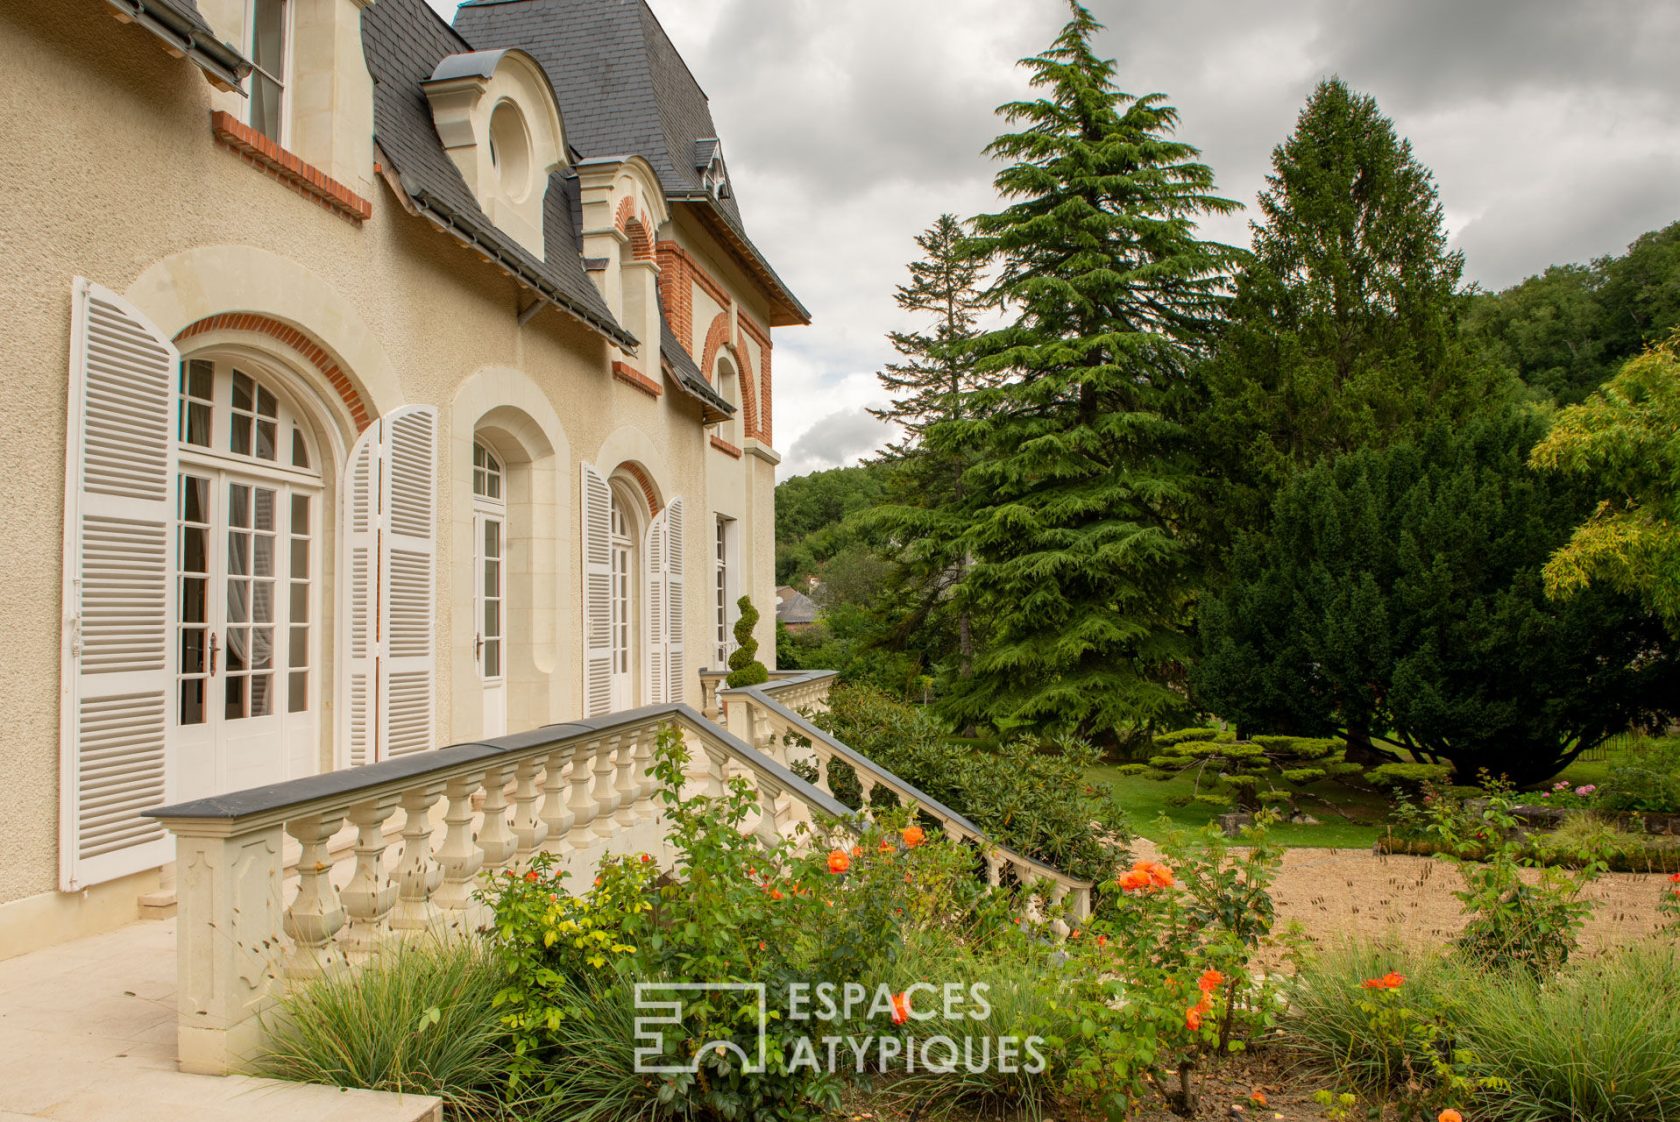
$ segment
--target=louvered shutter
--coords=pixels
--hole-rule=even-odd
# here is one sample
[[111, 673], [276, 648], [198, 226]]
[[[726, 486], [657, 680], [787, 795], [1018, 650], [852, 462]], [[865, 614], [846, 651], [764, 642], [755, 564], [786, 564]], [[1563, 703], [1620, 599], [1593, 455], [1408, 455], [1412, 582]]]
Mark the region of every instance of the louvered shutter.
[[682, 498], [674, 498], [666, 508], [665, 551], [665, 609], [667, 614], [665, 666], [666, 676], [665, 701], [681, 703], [686, 700], [685, 660], [684, 529], [684, 506]]
[[345, 576], [339, 761], [351, 767], [435, 747], [436, 672], [435, 639], [436, 518], [435, 503], [438, 412], [433, 406], [415, 405], [398, 408], [368, 428], [359, 439], [346, 466], [343, 484]]
[[587, 462], [582, 467], [583, 630], [584, 712], [590, 716], [607, 714], [611, 708], [612, 668], [611, 603], [612, 591], [611, 552], [611, 491], [605, 477]]
[[666, 701], [668, 638], [667, 589], [665, 563], [667, 559], [667, 516], [663, 512], [652, 519], [642, 553], [644, 560], [648, 628], [647, 641], [647, 676], [650, 703], [658, 704]]
[[73, 286], [66, 471], [64, 620], [61, 687], [60, 889], [71, 892], [171, 861], [173, 848], [166, 830], [139, 812], [168, 802], [172, 788], [166, 744], [174, 674], [175, 488], [174, 394], [180, 356], [168, 338], [132, 305], [108, 290], [77, 277]]
[[378, 753], [377, 732], [379, 613], [379, 534], [381, 465], [380, 426], [375, 423], [360, 435], [346, 465], [340, 489], [342, 516], [340, 541], [344, 567], [342, 605], [339, 629], [343, 644], [339, 655], [338, 758], [340, 766], [359, 766], [373, 762]]
[[381, 526], [382, 582], [380, 587], [383, 646], [380, 667], [380, 759], [433, 749], [436, 701], [435, 670], [436, 457], [438, 413], [432, 406], [404, 406], [382, 419], [384, 515]]

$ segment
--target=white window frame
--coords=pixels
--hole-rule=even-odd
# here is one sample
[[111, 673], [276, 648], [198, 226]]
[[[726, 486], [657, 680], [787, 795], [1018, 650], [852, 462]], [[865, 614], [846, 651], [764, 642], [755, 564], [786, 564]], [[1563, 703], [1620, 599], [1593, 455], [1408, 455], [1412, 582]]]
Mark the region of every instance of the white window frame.
[[[475, 439], [473, 473], [474, 538], [474, 570], [473, 574], [475, 643], [474, 656], [480, 681], [486, 685], [506, 684], [508, 660], [507, 571], [508, 566], [507, 497], [507, 471], [502, 459], [487, 445]], [[486, 526], [492, 524], [497, 527], [498, 560], [497, 583], [494, 598], [498, 606], [498, 634], [488, 635], [484, 625], [486, 604], [492, 597], [484, 579], [484, 566], [488, 558], [484, 547]], [[493, 640], [497, 645], [497, 674], [489, 674], [485, 667], [485, 652]]]
[[[246, 26], [246, 48], [253, 65], [253, 75], [249, 80], [254, 86], [256, 74], [263, 74], [280, 85], [278, 135], [270, 139], [283, 148], [289, 148], [291, 141], [291, 115], [289, 111], [294, 77], [294, 19], [296, 6], [293, 0], [274, 0], [282, 5], [281, 26], [281, 73], [275, 76], [255, 66], [256, 7], [259, 0], [246, 0], [245, 10]], [[262, 132], [254, 119], [255, 102], [254, 89], [248, 91], [245, 123], [257, 131]]]
[[715, 519], [715, 534], [713, 560], [714, 636], [714, 654], [718, 669], [726, 668], [728, 658], [737, 647], [733, 635], [733, 626], [740, 616], [735, 602], [739, 599], [739, 561], [738, 556], [739, 522], [728, 515], [716, 514]]

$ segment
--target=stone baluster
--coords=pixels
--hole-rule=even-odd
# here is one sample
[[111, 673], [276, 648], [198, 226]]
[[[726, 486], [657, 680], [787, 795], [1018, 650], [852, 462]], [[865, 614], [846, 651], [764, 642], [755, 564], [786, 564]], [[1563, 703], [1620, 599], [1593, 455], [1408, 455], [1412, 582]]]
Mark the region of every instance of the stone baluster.
[[477, 841], [483, 853], [483, 868], [494, 871], [505, 867], [517, 849], [517, 841], [510, 827], [508, 816], [509, 803], [506, 788], [514, 770], [513, 765], [504, 764], [490, 767], [486, 774], [484, 796], [482, 804], [483, 818]]
[[1002, 881], [1001, 874], [1002, 861], [996, 851], [992, 850], [985, 853], [984, 858], [986, 869], [987, 882], [991, 887], [996, 888], [1000, 886]]
[[543, 792], [538, 783], [538, 774], [543, 770], [543, 758], [533, 756], [522, 760], [516, 765], [513, 825], [514, 834], [517, 840], [517, 856], [522, 861], [529, 860], [543, 844], [548, 835], [548, 826], [539, 813], [539, 802]]
[[1071, 928], [1064, 915], [1062, 906], [1069, 892], [1069, 886], [1057, 879], [1053, 884], [1050, 895], [1050, 903], [1055, 913], [1055, 917], [1052, 923], [1052, 929], [1060, 936], [1065, 937], [1070, 934]]
[[638, 805], [641, 789], [633, 773], [636, 765], [636, 746], [643, 733], [641, 729], [632, 729], [621, 737], [616, 755], [616, 774], [614, 782], [615, 808], [613, 818], [621, 833], [632, 829], [641, 818]]
[[616, 775], [616, 759], [622, 736], [615, 733], [603, 739], [596, 751], [594, 763], [595, 784], [592, 792], [598, 811], [591, 828], [596, 838], [608, 842], [618, 833], [618, 827], [612, 816], [617, 806]]
[[1092, 890], [1090, 886], [1079, 886], [1073, 890], [1072, 896], [1073, 900], [1070, 913], [1073, 919], [1082, 923], [1090, 918], [1092, 909]]
[[343, 821], [343, 811], [306, 816], [286, 822], [286, 831], [303, 846], [297, 865], [299, 885], [296, 896], [284, 914], [282, 929], [294, 942], [286, 964], [286, 976], [296, 979], [315, 978], [343, 960], [333, 944], [334, 937], [345, 922], [345, 913], [337, 891], [330, 880], [331, 864], [328, 842]]
[[395, 878], [398, 886], [398, 897], [391, 919], [391, 928], [405, 936], [430, 930], [437, 920], [439, 912], [432, 898], [441, 883], [442, 871], [432, 856], [430, 811], [443, 793], [443, 784], [439, 782], [407, 790], [402, 794], [402, 807], [405, 814], [402, 849]]
[[446, 829], [443, 844], [437, 849], [436, 858], [443, 871], [442, 884], [434, 898], [445, 923], [452, 927], [463, 928], [478, 874], [484, 863], [484, 852], [477, 843], [472, 830], [474, 816], [472, 799], [485, 780], [485, 772], [478, 771], [456, 777], [446, 782], [445, 791], [448, 803], [444, 819]]
[[755, 830], [756, 835], [767, 846], [775, 845], [781, 840], [780, 819], [778, 805], [782, 790], [779, 784], [772, 780], [760, 776], [757, 782], [760, 815]]
[[362, 963], [376, 952], [388, 934], [387, 919], [396, 900], [399, 886], [395, 880], [385, 874], [382, 861], [388, 845], [382, 825], [396, 810], [399, 797], [395, 794], [355, 804], [350, 808], [347, 817], [358, 829], [355, 847], [356, 862], [354, 872], [340, 898], [350, 921], [340, 943], [348, 960]]
[[833, 791], [830, 781], [830, 769], [835, 759], [834, 754], [819, 742], [813, 744], [813, 759], [817, 768], [817, 779], [814, 785], [820, 790], [832, 797]]
[[542, 809], [542, 816], [550, 849], [563, 860], [576, 851], [569, 837], [575, 817], [566, 801], [567, 787], [564, 772], [575, 751], [575, 747], [569, 745], [551, 752], [547, 759], [543, 787], [545, 797]]
[[597, 814], [597, 804], [590, 791], [593, 775], [591, 761], [600, 754], [600, 741], [590, 741], [584, 751], [574, 755], [571, 762], [571, 790], [567, 808], [572, 812], [573, 822], [568, 834], [574, 852], [587, 848], [589, 835], [588, 829]]
[[634, 770], [640, 807], [643, 818], [649, 821], [656, 820], [660, 814], [660, 807], [655, 800], [660, 788], [660, 780], [652, 773], [658, 732], [656, 727], [650, 727], [639, 732], [634, 742]]
[[702, 741], [702, 750], [708, 762], [704, 780], [704, 794], [713, 798], [720, 798], [727, 793], [728, 759], [727, 751], [708, 739]]
[[873, 778], [860, 769], [857, 769], [857, 776], [860, 788], [861, 804], [860, 809], [866, 813], [872, 816], [873, 796], [876, 784]]

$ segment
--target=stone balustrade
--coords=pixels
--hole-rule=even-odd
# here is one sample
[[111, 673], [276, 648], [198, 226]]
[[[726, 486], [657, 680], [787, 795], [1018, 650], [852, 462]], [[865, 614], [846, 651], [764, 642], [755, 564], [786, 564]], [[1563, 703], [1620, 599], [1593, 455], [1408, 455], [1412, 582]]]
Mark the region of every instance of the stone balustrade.
[[[458, 933], [483, 926], [490, 916], [474, 895], [485, 873], [510, 868], [545, 850], [571, 873], [570, 883], [587, 884], [602, 857], [647, 852], [670, 861], [655, 778], [649, 774], [659, 729], [676, 726], [690, 747], [690, 783], [719, 796], [732, 776], [746, 776], [758, 793], [761, 813], [743, 827], [770, 839], [787, 834], [799, 820], [847, 818], [847, 808], [687, 706], [665, 705], [553, 726], [150, 811], [177, 840], [179, 1063], [184, 1071], [218, 1075], [238, 1070], [261, 1050], [264, 1020], [286, 983], [362, 962], [393, 941]], [[342, 833], [354, 837], [353, 846], [328, 845]], [[288, 868], [288, 836], [299, 856]]]
[[719, 695], [727, 726], [738, 737], [789, 768], [802, 764], [817, 768], [816, 788], [831, 797], [830, 766], [839, 761], [855, 771], [865, 809], [871, 805], [877, 788], [893, 792], [903, 806], [914, 804], [919, 812], [933, 818], [950, 838], [976, 845], [982, 855], [989, 884], [1030, 889], [1023, 904], [1035, 912], [1042, 901], [1055, 916], [1053, 927], [1065, 936], [1070, 921], [1079, 922], [1091, 915], [1093, 882], [1072, 878], [1049, 865], [993, 842], [971, 821], [865, 757], [812, 723], [805, 714], [826, 711], [828, 691], [836, 676], [831, 670], [786, 674], [761, 686], [723, 691]]

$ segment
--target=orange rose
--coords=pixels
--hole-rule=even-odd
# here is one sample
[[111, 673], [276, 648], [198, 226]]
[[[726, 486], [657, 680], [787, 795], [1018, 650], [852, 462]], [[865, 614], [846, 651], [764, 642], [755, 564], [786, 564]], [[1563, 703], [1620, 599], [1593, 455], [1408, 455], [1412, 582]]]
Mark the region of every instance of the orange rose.
[[856, 844], [851, 847], [850, 855], [855, 858], [861, 858], [864, 854], [864, 849], [860, 844]]
[[831, 874], [839, 875], [847, 872], [850, 865], [850, 858], [843, 850], [835, 849], [828, 856], [828, 869]]
[[1257, 1106], [1264, 1107], [1268, 1105], [1268, 1101], [1267, 1097], [1262, 1090], [1256, 1089], [1251, 1093], [1250, 1102]]
[[1675, 873], [1670, 875], [1669, 880], [1680, 885], [1680, 870]]
[[1108, 937], [1103, 934], [1099, 934], [1096, 940], [1097, 945], [1100, 947], [1105, 947], [1108, 942]]
[[1173, 874], [1169, 868], [1159, 863], [1151, 861], [1140, 861], [1135, 864], [1135, 869], [1146, 874], [1154, 886], [1164, 888], [1173, 886], [1174, 882]]
[[525, 878], [527, 882], [534, 883], [539, 880], [539, 873], [534, 870], [525, 873]]
[[1199, 1031], [1201, 1024], [1201, 1011], [1197, 1008], [1193, 1007], [1186, 1011], [1185, 1020], [1187, 1029], [1193, 1032]]
[[1133, 869], [1121, 875], [1118, 882], [1121, 889], [1127, 892], [1132, 892], [1151, 887], [1151, 880], [1147, 873], [1137, 869]]
[[883, 839], [878, 846], [880, 852], [885, 853], [891, 852], [895, 850], [894, 843], [889, 839]]
[[1457, 1110], [1449, 1108], [1441, 1111], [1438, 1116], [1437, 1122], [1463, 1122], [1463, 1117]]
[[1405, 982], [1404, 976], [1395, 972], [1390, 972], [1379, 978], [1368, 979], [1361, 982], [1361, 987], [1367, 989], [1397, 989]]
[[1226, 979], [1218, 970], [1210, 968], [1203, 973], [1198, 982], [1198, 987], [1205, 993], [1209, 993], [1224, 983]]
[[773, 901], [781, 901], [784, 897], [782, 892], [776, 889], [771, 889], [769, 893], [770, 897]]
[[906, 848], [913, 848], [922, 844], [925, 839], [925, 834], [922, 828], [916, 825], [912, 825], [902, 830], [901, 835]]
[[904, 1025], [910, 1016], [910, 1008], [906, 991], [891, 996], [892, 1010], [892, 1020], [894, 1024]]

